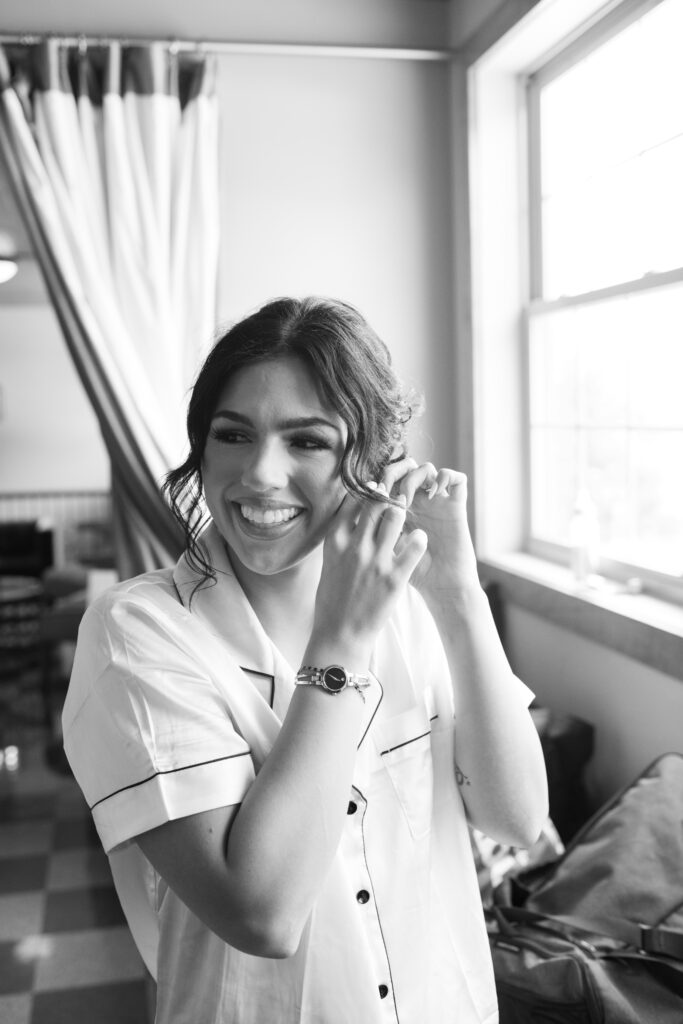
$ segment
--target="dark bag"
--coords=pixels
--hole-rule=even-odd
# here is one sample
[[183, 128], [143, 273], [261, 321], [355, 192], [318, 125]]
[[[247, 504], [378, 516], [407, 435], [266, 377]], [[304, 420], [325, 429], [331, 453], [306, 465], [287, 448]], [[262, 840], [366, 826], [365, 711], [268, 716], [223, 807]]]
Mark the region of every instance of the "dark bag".
[[683, 754], [668, 754], [656, 760], [636, 781], [622, 790], [581, 828], [557, 862], [518, 876], [495, 893], [500, 904], [507, 898], [513, 905], [498, 905], [489, 914], [489, 932], [500, 1005], [500, 1024], [584, 1024], [683, 1024]]

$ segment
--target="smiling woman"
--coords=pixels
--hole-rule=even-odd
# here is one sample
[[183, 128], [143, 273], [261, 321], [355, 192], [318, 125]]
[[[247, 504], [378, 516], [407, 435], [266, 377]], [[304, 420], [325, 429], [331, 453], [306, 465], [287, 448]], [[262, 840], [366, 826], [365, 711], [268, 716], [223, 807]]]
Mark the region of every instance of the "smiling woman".
[[[296, 389], [303, 403], [296, 414], [296, 403], [290, 403], [291, 432], [299, 434], [298, 445], [333, 441], [325, 427], [344, 432], [338, 467], [344, 488], [358, 495], [370, 495], [366, 481], [374, 481], [387, 463], [406, 454], [405, 430], [410, 419], [422, 407], [420, 398], [404, 389], [392, 371], [387, 347], [353, 306], [337, 301], [279, 299], [269, 303], [228, 330], [210, 353], [194, 385], [187, 418], [190, 452], [185, 462], [168, 476], [166, 485], [171, 504], [186, 534], [189, 555], [210, 578], [214, 575], [211, 565], [203, 561], [200, 547], [195, 542], [208, 519], [204, 500], [202, 459], [211, 451], [211, 440], [220, 440], [231, 433], [229, 427], [254, 425], [244, 422], [245, 411], [233, 406], [231, 418], [221, 415], [224, 404], [222, 392], [243, 368], [259, 366], [262, 374], [272, 361], [287, 357], [291, 373], [292, 359], [297, 363]], [[291, 381], [280, 380], [284, 393], [277, 398], [281, 403]], [[301, 418], [321, 418], [324, 422], [301, 424]]]
[[168, 493], [187, 536], [188, 550], [175, 567], [122, 582], [90, 607], [83, 621], [64, 717], [65, 750], [90, 806], [134, 936], [158, 983], [157, 1024], [210, 1021], [220, 1024], [388, 1024], [493, 1024], [497, 1019], [495, 987], [467, 824], [468, 819], [502, 843], [532, 844], [547, 814], [545, 774], [538, 736], [527, 710], [531, 694], [509, 669], [479, 580], [466, 517], [465, 475], [412, 460], [405, 451], [404, 428], [415, 406], [394, 375], [387, 349], [356, 310], [338, 301], [281, 299], [271, 303], [226, 332], [209, 355], [194, 386], [188, 414], [189, 458], [167, 478]]
[[204, 451], [202, 473], [205, 501], [212, 518], [234, 556], [233, 567], [247, 595], [249, 574], [267, 575], [294, 569], [320, 545], [345, 493], [339, 472], [348, 432], [341, 416], [326, 406], [313, 375], [300, 358], [287, 356], [243, 367], [230, 378], [221, 394]]

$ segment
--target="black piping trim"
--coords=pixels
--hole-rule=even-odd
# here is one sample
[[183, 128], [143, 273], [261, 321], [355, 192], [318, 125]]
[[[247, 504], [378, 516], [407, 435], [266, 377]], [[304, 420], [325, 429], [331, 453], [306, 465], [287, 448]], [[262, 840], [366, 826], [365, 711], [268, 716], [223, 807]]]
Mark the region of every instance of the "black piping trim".
[[172, 769], [157, 771], [147, 778], [123, 787], [98, 800], [89, 807], [90, 811], [100, 804], [120, 793], [130, 789], [136, 788], [147, 783], [159, 775], [171, 774], [239, 757], [248, 755], [250, 751], [244, 751], [239, 753], [216, 758], [201, 762]]
[[398, 1014], [398, 1009], [396, 1004], [394, 983], [389, 955], [382, 927], [380, 915], [368, 862], [365, 841], [364, 821], [365, 815], [368, 805], [367, 801], [360, 789], [353, 787], [358, 792], [363, 800], [365, 805], [361, 819], [360, 829], [363, 848], [363, 855], [370, 886], [372, 891], [373, 903], [387, 962], [391, 984], [391, 993], [397, 1024], [400, 1024]]
[[[410, 744], [431, 734], [431, 730], [429, 730], [419, 735], [380, 752], [380, 756], [383, 756], [400, 748]], [[436, 720], [439, 716], [436, 714], [430, 718], [430, 722]]]
[[275, 688], [275, 676], [256, 670], [251, 669], [241, 665], [240, 668], [245, 674], [257, 676], [266, 679], [270, 680], [270, 694], [269, 699], [267, 702], [272, 711], [274, 706]]
[[266, 678], [273, 680], [273, 677], [271, 674], [263, 672], [240, 665], [240, 669], [250, 674], [257, 675]]
[[357, 749], [359, 749], [367, 734], [381, 704], [384, 697], [384, 689], [379, 679], [375, 675], [375, 678], [380, 688], [381, 694], [374, 711], [368, 723], [367, 727], [359, 741]]

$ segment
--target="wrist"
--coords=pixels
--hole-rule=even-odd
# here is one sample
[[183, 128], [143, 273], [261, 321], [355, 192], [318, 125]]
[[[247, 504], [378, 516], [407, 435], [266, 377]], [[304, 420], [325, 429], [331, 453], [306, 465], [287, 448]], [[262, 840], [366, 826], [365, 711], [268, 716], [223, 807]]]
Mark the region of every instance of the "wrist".
[[306, 686], [317, 686], [333, 696], [337, 696], [350, 688], [355, 690], [365, 704], [364, 691], [370, 687], [370, 680], [368, 675], [351, 672], [342, 665], [333, 664], [324, 667], [312, 665], [303, 665], [297, 673], [295, 681], [297, 685]]
[[323, 667], [334, 664], [343, 666], [347, 671], [355, 674], [366, 675], [369, 667], [372, 650], [372, 645], [368, 643], [359, 643], [356, 638], [345, 637], [339, 633], [323, 635], [314, 631], [304, 653], [302, 661], [302, 666], [312, 666]]
[[478, 578], [464, 582], [458, 582], [442, 588], [426, 590], [422, 591], [422, 595], [434, 618], [438, 621], [444, 617], [452, 621], [453, 617], [466, 618], [471, 614], [476, 614], [483, 608], [489, 608], [488, 599]]

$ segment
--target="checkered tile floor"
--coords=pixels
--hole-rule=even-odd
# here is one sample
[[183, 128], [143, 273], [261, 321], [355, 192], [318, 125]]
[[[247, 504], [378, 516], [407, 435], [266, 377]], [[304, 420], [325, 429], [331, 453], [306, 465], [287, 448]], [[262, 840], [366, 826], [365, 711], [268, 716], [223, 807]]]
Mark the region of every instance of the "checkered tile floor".
[[71, 776], [47, 766], [45, 754], [45, 735], [36, 728], [24, 732], [1, 750], [0, 781], [0, 1023], [5, 1024], [113, 1024], [149, 1024], [148, 995], [144, 966], [129, 934], [112, 883], [107, 859], [102, 851], [84, 800]]

